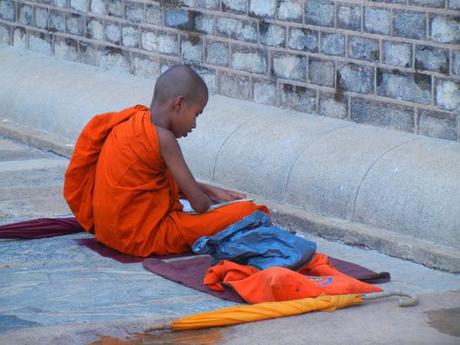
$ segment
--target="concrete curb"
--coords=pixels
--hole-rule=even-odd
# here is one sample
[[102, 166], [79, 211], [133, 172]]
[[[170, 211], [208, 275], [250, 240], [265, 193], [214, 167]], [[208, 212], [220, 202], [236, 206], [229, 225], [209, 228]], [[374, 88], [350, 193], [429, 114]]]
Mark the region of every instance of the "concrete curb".
[[[460, 143], [429, 138], [317, 116], [309, 115], [219, 96], [212, 96], [204, 114], [198, 122], [198, 130], [181, 142], [185, 156], [194, 174], [199, 178], [259, 195], [270, 204], [288, 204], [278, 218], [288, 223], [309, 225], [309, 232], [380, 250], [388, 254], [413, 260], [429, 266], [456, 272], [460, 272], [460, 235], [460, 193], [452, 192], [460, 190]], [[131, 105], [149, 103], [153, 86], [153, 82], [121, 74], [103, 73], [94, 67], [61, 61], [8, 47], [0, 47], [0, 63], [8, 68], [0, 77], [0, 104], [4, 105], [2, 112], [6, 119], [52, 133], [48, 139], [29, 139], [41, 136], [31, 133], [22, 138], [20, 127], [7, 124], [1, 132], [27, 143], [43, 144], [53, 151], [66, 155], [70, 147], [57, 144], [51, 136], [68, 138], [71, 143], [88, 120], [94, 114], [122, 109]]]

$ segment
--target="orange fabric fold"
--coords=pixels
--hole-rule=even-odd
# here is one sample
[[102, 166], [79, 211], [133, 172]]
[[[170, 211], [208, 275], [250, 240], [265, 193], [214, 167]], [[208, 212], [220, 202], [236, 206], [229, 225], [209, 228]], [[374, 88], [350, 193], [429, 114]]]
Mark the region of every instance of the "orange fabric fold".
[[225, 260], [210, 268], [205, 275], [203, 283], [211, 289], [217, 291], [222, 291], [224, 285], [231, 286], [247, 303], [257, 303], [292, 300], [319, 296], [323, 294], [329, 295], [358, 294], [384, 291], [379, 287], [364, 283], [335, 270], [331, 265], [326, 265], [327, 256], [318, 252], [313, 258], [309, 270], [302, 268], [301, 273], [280, 267], [273, 267], [263, 270]]
[[159, 255], [186, 252], [199, 237], [213, 235], [257, 210], [261, 210], [268, 213], [268, 208], [249, 202], [235, 203], [203, 214], [193, 215], [182, 212], [182, 206], [179, 201], [180, 191], [170, 172], [160, 154], [160, 147], [155, 126], [151, 123], [149, 108], [139, 105], [116, 113], [108, 113], [96, 116], [84, 128], [76, 144], [64, 181], [64, 196], [80, 224], [89, 232], [94, 232], [97, 240], [112, 248], [127, 254], [139, 256]]

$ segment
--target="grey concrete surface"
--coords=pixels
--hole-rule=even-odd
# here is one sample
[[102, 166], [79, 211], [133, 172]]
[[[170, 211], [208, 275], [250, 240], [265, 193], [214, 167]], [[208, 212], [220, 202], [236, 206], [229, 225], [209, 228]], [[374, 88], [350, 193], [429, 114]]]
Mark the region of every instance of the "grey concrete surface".
[[[400, 235], [400, 239], [420, 238], [433, 244], [431, 265], [447, 270], [460, 272], [459, 259], [451, 263], [437, 260], [438, 245], [452, 248], [450, 252], [460, 252], [460, 192], [460, 143], [444, 141], [317, 116], [301, 114], [268, 106], [212, 95], [195, 133], [181, 142], [187, 161], [197, 177], [261, 196], [268, 201], [286, 203], [312, 214], [329, 218], [333, 223], [335, 218], [360, 226], [367, 226], [368, 230], [377, 229]], [[44, 130], [72, 141], [90, 117], [96, 113], [118, 110], [137, 103], [149, 104], [154, 82], [124, 75], [104, 73], [93, 67], [61, 61], [8, 47], [0, 46], [0, 62], [6, 71], [0, 75], [0, 102], [4, 118]], [[417, 261], [417, 254], [413, 251], [405, 257]], [[430, 265], [427, 254], [423, 263]], [[411, 250], [410, 241], [404, 244]], [[362, 244], [372, 247], [372, 242]]]
[[[311, 235], [307, 235], [299, 223], [295, 230], [317, 243], [318, 251], [366, 266], [376, 271], [389, 271], [392, 275], [392, 282], [380, 285], [387, 291], [402, 289], [420, 294], [420, 306], [404, 310], [397, 306], [397, 299], [393, 298], [331, 313], [315, 313], [228, 328], [173, 334], [158, 334], [146, 336], [144, 342], [132, 342], [145, 327], [160, 324], [181, 316], [228, 306], [233, 304], [190, 289], [161, 278], [143, 269], [141, 264], [121, 264], [75, 244], [72, 240], [92, 236], [85, 233], [30, 241], [0, 240], [0, 345], [43, 344], [89, 344], [104, 339], [120, 344], [301, 344], [307, 343], [326, 344], [457, 344], [460, 336], [457, 328], [460, 306], [460, 275], [435, 270], [410, 262], [387, 256], [377, 252], [333, 242]], [[64, 216], [69, 212], [61, 195], [62, 185], [67, 159], [0, 138], [0, 166], [10, 166], [9, 170], [0, 173], [0, 224], [43, 216]]]

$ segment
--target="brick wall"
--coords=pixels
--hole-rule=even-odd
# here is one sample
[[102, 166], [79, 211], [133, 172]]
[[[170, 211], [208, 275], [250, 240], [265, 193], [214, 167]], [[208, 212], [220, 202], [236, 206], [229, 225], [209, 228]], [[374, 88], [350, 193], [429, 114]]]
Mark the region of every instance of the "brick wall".
[[460, 77], [460, 0], [350, 0], [338, 1], [316, 0], [162, 0], [0, 0], [0, 42], [71, 60], [146, 77], [154, 77], [169, 66], [182, 61], [193, 65], [204, 78], [211, 91], [224, 95], [282, 107], [430, 136], [459, 141]]

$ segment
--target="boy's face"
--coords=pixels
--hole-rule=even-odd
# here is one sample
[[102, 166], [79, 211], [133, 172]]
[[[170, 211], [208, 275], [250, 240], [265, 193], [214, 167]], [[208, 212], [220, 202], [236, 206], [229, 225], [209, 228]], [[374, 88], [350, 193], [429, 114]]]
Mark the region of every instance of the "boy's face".
[[196, 126], [196, 121], [197, 117], [201, 114], [207, 103], [207, 98], [201, 97], [196, 101], [189, 104], [184, 100], [176, 109], [175, 114], [171, 123], [171, 129], [174, 134], [177, 138], [186, 137]]

